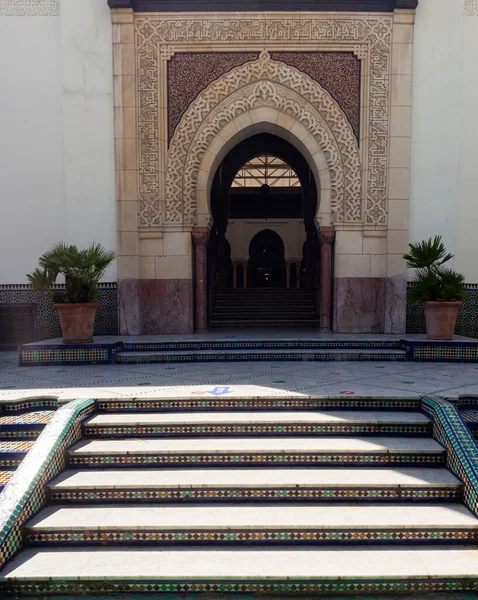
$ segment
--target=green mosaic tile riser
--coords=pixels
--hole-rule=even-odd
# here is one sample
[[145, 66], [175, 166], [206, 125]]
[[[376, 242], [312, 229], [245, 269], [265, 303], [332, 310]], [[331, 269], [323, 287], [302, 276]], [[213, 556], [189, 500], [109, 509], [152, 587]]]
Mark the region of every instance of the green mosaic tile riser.
[[370, 580], [364, 579], [356, 581], [318, 581], [308, 580], [295, 582], [286, 580], [250, 581], [186, 581], [182, 582], [145, 580], [141, 581], [107, 581], [103, 580], [63, 581], [13, 582], [6, 584], [2, 590], [5, 594], [37, 595], [42, 594], [58, 595], [63, 594], [115, 594], [132, 593], [141, 594], [164, 593], [235, 593], [300, 595], [311, 594], [329, 595], [348, 594], [363, 594], [418, 593], [478, 591], [478, 579], [473, 578], [463, 579], [449, 579], [443, 580], [437, 579], [415, 580]]
[[66, 449], [72, 444], [78, 441], [81, 436], [81, 422], [94, 412], [95, 404], [93, 400], [82, 400], [73, 402], [59, 410], [54, 418], [46, 427], [34, 450], [29, 455], [30, 462], [26, 460], [15, 475], [17, 484], [14, 489], [8, 487], [4, 492], [4, 505], [9, 511], [4, 516], [0, 533], [0, 567], [10, 558], [19, 551], [22, 545], [22, 534], [21, 527], [35, 512], [45, 504], [46, 498], [46, 483], [64, 469], [65, 465]]
[[116, 455], [82, 455], [78, 453], [71, 455], [69, 461], [71, 466], [82, 467], [95, 467], [99, 465], [104, 467], [127, 466], [133, 467], [138, 465], [151, 466], [160, 465], [165, 467], [186, 464], [193, 464], [197, 467], [213, 465], [278, 465], [282, 466], [287, 465], [319, 464], [323, 466], [338, 464], [342, 466], [359, 464], [376, 465], [390, 464], [438, 465], [445, 464], [445, 453], [440, 452], [425, 454], [418, 454], [402, 452], [398, 453], [390, 452], [386, 454], [381, 453], [353, 454], [318, 454], [313, 453], [307, 454], [240, 454], [236, 455], [224, 454], [215, 454], [207, 455], [203, 454], [159, 455], [134, 454]]
[[127, 529], [112, 531], [102, 529], [74, 531], [68, 529], [38, 532], [26, 529], [25, 541], [30, 545], [36, 546], [83, 545], [103, 545], [107, 543], [113, 545], [144, 545], [153, 544], [170, 545], [195, 543], [216, 545], [221, 544], [267, 544], [276, 543], [281, 545], [294, 544], [333, 544], [394, 543], [414, 544], [434, 542], [445, 543], [476, 544], [478, 537], [478, 531], [462, 529], [448, 530], [405, 529], [400, 531], [384, 528], [375, 530], [362, 529], [294, 530], [281, 529], [252, 531], [248, 530], [230, 530], [226, 532], [212, 529], [207, 531], [179, 531], [175, 530], [151, 531], [146, 529], [131, 531]]
[[447, 466], [464, 484], [464, 492], [463, 501], [474, 514], [478, 516], [478, 447], [472, 435], [454, 406], [449, 402], [439, 397], [425, 396], [422, 400], [423, 411], [433, 420], [433, 435], [447, 450]]
[[[466, 289], [465, 299], [459, 311], [457, 324], [455, 334], [478, 339], [478, 289], [475, 287], [470, 287]], [[407, 307], [406, 329], [407, 333], [424, 333], [426, 330], [425, 318], [423, 308], [420, 304], [413, 304], [408, 298]]]
[[462, 491], [457, 487], [431, 489], [427, 487], [422, 489], [415, 487], [410, 488], [402, 487], [394, 489], [346, 488], [315, 489], [299, 488], [290, 489], [284, 488], [267, 488], [228, 489], [205, 489], [201, 488], [149, 490], [120, 490], [116, 489], [96, 490], [89, 490], [65, 489], [52, 491], [50, 495], [52, 501], [60, 503], [81, 502], [109, 502], [152, 501], [159, 503], [198, 501], [216, 502], [243, 500], [268, 502], [273, 500], [284, 501], [306, 501], [355, 500], [370, 499], [375, 501], [412, 500], [441, 501], [454, 500], [462, 499]]
[[[125, 342], [125, 351], [140, 351], [187, 350], [242, 349], [261, 349], [268, 350], [277, 349], [279, 343], [281, 348], [288, 349], [328, 349], [326, 348], [361, 349], [365, 346], [363, 341], [322, 341], [318, 342], [314, 341], [289, 341], [281, 340], [280, 342], [274, 341], [245, 341], [228, 342], [226, 341], [215, 342], [173, 343], [164, 342], [150, 343], [133, 343]], [[401, 349], [401, 345], [399, 341], [381, 341], [375, 340], [367, 344], [368, 349]]]
[[140, 356], [136, 355], [128, 356], [128, 354], [116, 357], [119, 364], [140, 364], [206, 362], [261, 361], [301, 361], [306, 360], [323, 362], [352, 361], [406, 361], [406, 354], [391, 354], [381, 353], [357, 354], [352, 351], [348, 351], [344, 350], [341, 354], [331, 353], [323, 353], [319, 354], [310, 352], [305, 355], [293, 353], [269, 354], [265, 352], [258, 354], [249, 354], [246, 352], [242, 352], [235, 354], [224, 354], [220, 353], [216, 354], [202, 355], [192, 354], [163, 356], [151, 355]]
[[415, 411], [420, 409], [420, 400], [411, 399], [407, 400], [388, 398], [353, 398], [319, 398], [315, 399], [307, 398], [262, 398], [252, 399], [230, 398], [212, 398], [193, 400], [188, 399], [156, 400], [133, 399], [124, 401], [110, 400], [97, 400], [98, 412], [136, 412], [196, 410], [217, 410], [221, 411], [234, 410], [265, 410], [269, 409], [278, 410], [282, 409], [287, 410], [293, 409], [297, 410], [326, 409], [351, 409], [366, 410], [379, 409], [390, 410], [397, 409], [403, 411]]
[[88, 437], [122, 437], [126, 436], [157, 437], [225, 435], [242, 436], [265, 435], [309, 435], [314, 434], [331, 435], [357, 433], [364, 434], [397, 434], [411, 436], [424, 436], [431, 433], [431, 424], [399, 424], [389, 425], [385, 424], [329, 425], [291, 425], [275, 424], [265, 425], [257, 424], [237, 425], [215, 424], [216, 425], [172, 426], [134, 426], [128, 427], [106, 426], [85, 426], [84, 435]]

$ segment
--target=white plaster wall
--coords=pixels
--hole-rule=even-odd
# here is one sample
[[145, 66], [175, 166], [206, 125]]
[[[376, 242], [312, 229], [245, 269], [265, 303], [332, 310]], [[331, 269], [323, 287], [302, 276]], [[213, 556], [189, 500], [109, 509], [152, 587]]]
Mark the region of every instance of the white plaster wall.
[[13, 17], [0, 17], [0, 87], [0, 201], [1, 205], [0, 232], [0, 283], [26, 283], [25, 274], [36, 266], [36, 259], [53, 241], [66, 235], [66, 209], [63, 192], [63, 170], [60, 21], [58, 17]]
[[476, 145], [478, 138], [478, 80], [476, 73], [478, 54], [478, 16], [466, 15], [466, 0], [420, 0], [415, 23], [413, 92], [410, 215], [410, 241], [417, 241], [441, 233], [449, 249], [457, 255], [453, 266], [463, 272], [468, 282], [478, 282], [478, 262], [476, 258], [478, 247], [478, 161], [476, 157]]
[[457, 208], [457, 215], [456, 268], [463, 272], [469, 282], [478, 283], [478, 277], [478, 119], [478, 7], [475, 2], [474, 11], [470, 1], [470, 10], [465, 13], [462, 32], [464, 49], [463, 56], [461, 90], [462, 94], [461, 111], [460, 146], [460, 159], [458, 177], [459, 182]]
[[[0, 231], [0, 283], [26, 283], [25, 274], [36, 266], [38, 256], [55, 241], [62, 240], [82, 245], [97, 241], [112, 249], [116, 248], [113, 129], [112, 72], [112, 48], [110, 14], [106, 3], [95, 0], [60, 0], [60, 16], [0, 16], [0, 78], [2, 90], [0, 97], [0, 198], [1, 206]], [[116, 266], [112, 266], [106, 275], [105, 280], [116, 280]], [[13, 7], [21, 9], [23, 0], [17, 0]]]

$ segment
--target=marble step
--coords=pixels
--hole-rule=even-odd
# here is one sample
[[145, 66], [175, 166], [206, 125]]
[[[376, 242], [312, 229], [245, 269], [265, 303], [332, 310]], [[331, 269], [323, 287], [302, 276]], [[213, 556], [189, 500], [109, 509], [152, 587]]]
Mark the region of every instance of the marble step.
[[319, 434], [324, 435], [335, 435], [349, 433], [373, 435], [394, 434], [423, 436], [431, 434], [431, 422], [423, 413], [372, 411], [333, 411], [323, 412], [272, 411], [268, 412], [212, 413], [185, 412], [181, 413], [111, 413], [98, 414], [83, 423], [84, 434], [88, 437], [109, 437], [132, 436], [146, 437], [163, 436], [201, 436], [214, 435], [237, 436], [268, 435], [278, 436]]
[[271, 548], [266, 546], [233, 549], [207, 548], [192, 545], [185, 548], [127, 547], [115, 548], [98, 546], [25, 549], [12, 559], [0, 573], [0, 594], [34, 595], [77, 594], [153, 593], [157, 592], [178, 593], [254, 593], [336, 595], [364, 593], [368, 595], [395, 591], [417, 593], [431, 591], [476, 591], [478, 587], [478, 547], [469, 545], [452, 547], [439, 545], [427, 548], [412, 544], [404, 548], [390, 545], [322, 548]]
[[277, 505], [203, 506], [113, 505], [69, 507], [53, 506], [44, 509], [23, 527], [27, 544], [40, 545], [112, 544], [116, 545], [153, 544], [184, 544], [197, 543], [214, 545], [237, 544], [317, 544], [410, 543], [478, 543], [478, 521], [472, 513], [461, 504], [430, 505], [396, 504], [379, 506], [367, 504]]
[[204, 350], [198, 351], [133, 351], [119, 352], [116, 356], [116, 362], [132, 364], [151, 363], [233, 362], [258, 361], [315, 361], [319, 362], [348, 361], [375, 361], [406, 360], [406, 354], [405, 350], [393, 349], [304, 349], [300, 350], [296, 349], [273, 350], [214, 350], [208, 351]]
[[226, 466], [239, 465], [257, 466], [262, 465], [330, 465], [339, 464], [343, 466], [353, 464], [378, 465], [388, 464], [401, 465], [440, 465], [445, 463], [445, 449], [432, 438], [400, 437], [325, 437], [241, 438], [208, 437], [198, 438], [144, 439], [138, 438], [86, 440], [79, 442], [68, 451], [70, 465], [87, 467], [148, 465], [175, 466], [179, 464], [197, 467], [220, 465]]
[[226, 468], [108, 469], [98, 469], [77, 470], [73, 469], [65, 471], [48, 484], [48, 497], [53, 502], [155, 502], [160, 503], [183, 502], [190, 503], [205, 502], [226, 503], [245, 502], [293, 502], [362, 501], [387, 502], [400, 500], [404, 501], [431, 502], [458, 501], [462, 496], [462, 483], [445, 468], [394, 467], [310, 468]]

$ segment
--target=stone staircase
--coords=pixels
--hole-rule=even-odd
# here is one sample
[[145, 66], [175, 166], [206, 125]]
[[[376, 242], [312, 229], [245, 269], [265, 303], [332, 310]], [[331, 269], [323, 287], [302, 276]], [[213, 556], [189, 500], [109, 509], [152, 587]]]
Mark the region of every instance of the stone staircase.
[[210, 398], [199, 400], [98, 401], [99, 411], [83, 424], [83, 439], [68, 450], [69, 468], [47, 485], [48, 505], [22, 527], [26, 548], [0, 572], [0, 593], [182, 593], [316, 594], [383, 593], [474, 590], [478, 588], [478, 519], [462, 504], [463, 484], [446, 469], [446, 450], [431, 437], [431, 422], [420, 411], [419, 399], [335, 400]]
[[128, 340], [124, 342], [122, 350], [116, 353], [115, 362], [119, 364], [151, 364], [207, 362], [288, 361], [315, 361], [319, 362], [352, 361], [407, 361], [407, 354], [400, 339], [383, 340], [376, 338], [362, 340], [352, 337], [348, 340], [335, 341], [328, 339], [309, 341], [302, 339], [299, 334], [296, 339], [238, 339], [234, 336], [219, 340], [202, 341], [193, 339], [183, 342], [146, 341]]
[[300, 289], [252, 288], [250, 289], [227, 289], [215, 291], [214, 295], [212, 312], [209, 323], [211, 328], [217, 328], [292, 327], [318, 327], [317, 303], [315, 291]]

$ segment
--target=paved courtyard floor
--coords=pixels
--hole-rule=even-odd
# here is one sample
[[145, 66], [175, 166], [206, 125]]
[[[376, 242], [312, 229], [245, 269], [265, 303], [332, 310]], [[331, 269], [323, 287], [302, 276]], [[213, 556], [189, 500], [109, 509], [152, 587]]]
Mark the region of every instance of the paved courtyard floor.
[[35, 396], [52, 396], [64, 401], [77, 398], [122, 398], [228, 396], [257, 397], [284, 395], [305, 396], [335, 396], [339, 395], [370, 396], [414, 396], [426, 393], [435, 393], [447, 398], [478, 394], [478, 364], [373, 362], [255, 362], [127, 365], [27, 367], [18, 367], [17, 352], [0, 352], [0, 403]]

